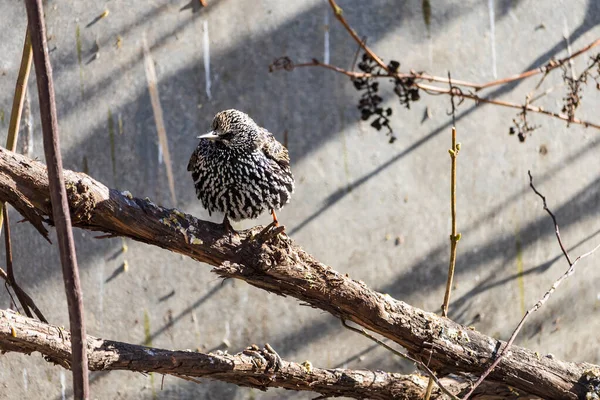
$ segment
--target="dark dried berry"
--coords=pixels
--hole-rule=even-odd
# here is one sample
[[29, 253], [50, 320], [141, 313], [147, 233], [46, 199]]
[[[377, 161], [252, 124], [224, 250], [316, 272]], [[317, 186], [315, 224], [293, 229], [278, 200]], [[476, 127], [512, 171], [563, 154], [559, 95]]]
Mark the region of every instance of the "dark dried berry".
[[410, 91], [410, 100], [413, 101], [417, 101], [420, 99], [420, 95], [418, 91], [418, 89], [413, 89], [411, 90]]
[[371, 123], [371, 126], [379, 131], [380, 129], [381, 131], [382, 126], [378, 118]]
[[392, 73], [396, 73], [400, 65], [399, 61], [391, 60], [388, 66], [388, 68]]
[[365, 84], [364, 80], [360, 79], [357, 79], [353, 80], [353, 82], [354, 85], [357, 90], [360, 90], [364, 88]]
[[512, 127], [512, 125], [509, 129], [509, 135], [513, 135], [517, 132], [516, 131], [515, 127]]
[[387, 108], [386, 110], [386, 114], [387, 116], [391, 116], [392, 114], [392, 110], [391, 108]]

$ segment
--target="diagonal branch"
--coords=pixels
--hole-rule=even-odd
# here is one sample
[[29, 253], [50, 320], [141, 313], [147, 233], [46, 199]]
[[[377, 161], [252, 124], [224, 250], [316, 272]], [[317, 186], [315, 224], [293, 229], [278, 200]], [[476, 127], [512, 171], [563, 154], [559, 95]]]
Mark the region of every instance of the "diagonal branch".
[[[476, 91], [483, 89], [524, 79], [539, 74], [547, 75], [552, 70], [560, 67], [568, 62], [570, 63], [575, 58], [600, 44], [600, 39], [597, 39], [583, 48], [559, 60], [551, 60], [543, 66], [517, 74], [481, 84], [464, 81], [452, 80], [455, 85], [475, 88]], [[391, 76], [400, 77], [400, 73], [395, 74], [390, 72], [388, 67], [379, 56], [366, 46], [364, 42], [350, 25], [344, 17], [342, 8], [338, 6], [335, 0], [329, 0], [329, 4], [336, 18], [343, 26], [350, 35], [371, 58]], [[416, 78], [446, 83], [450, 84], [450, 79], [420, 73], [415, 75]], [[317, 62], [311, 65], [316, 65], [331, 67]], [[307, 66], [311, 63], [297, 66]]]
[[[180, 377], [203, 377], [267, 391], [268, 388], [276, 387], [300, 391], [313, 391], [329, 397], [343, 396], [358, 399], [421, 399], [427, 379], [419, 375], [405, 375], [380, 371], [337, 369], [325, 369], [313, 367], [310, 362], [298, 363], [282, 360], [275, 363], [276, 353], [272, 353], [268, 345], [261, 349], [254, 345], [235, 355], [219, 352], [207, 354], [190, 351], [173, 351], [108, 340], [87, 336], [87, 352], [89, 369], [95, 371], [124, 370], [142, 372], [153, 372]], [[59, 327], [43, 323], [20, 315], [9, 310], [0, 310], [0, 350], [26, 353], [39, 352], [65, 368], [71, 368], [71, 335]], [[468, 380], [446, 378], [443, 383], [456, 394], [469, 386]], [[442, 398], [441, 392], [437, 390], [435, 398]]]
[[[322, 67], [347, 76], [352, 79], [371, 78], [376, 78], [380, 79], [392, 77], [399, 79], [409, 79], [420, 80], [413, 85], [431, 95], [443, 94], [474, 101], [477, 104], [481, 103], [492, 104], [498, 106], [512, 108], [542, 114], [568, 122], [581, 125], [585, 127], [591, 127], [596, 129], [600, 129], [600, 124], [572, 117], [565, 114], [547, 110], [542, 107], [534, 106], [530, 104], [522, 104], [483, 97], [471, 92], [466, 92], [454, 87], [452, 89], [423, 83], [420, 81], [441, 81], [445, 79], [431, 76], [421, 73], [399, 73], [377, 74], [349, 71], [342, 68], [320, 62], [316, 59], [309, 63], [294, 64], [288, 57], [283, 57], [274, 61], [269, 67], [271, 72], [283, 69], [287, 71], [291, 71], [296, 68], [303, 67]], [[471, 84], [467, 82], [453, 80], [451, 84], [456, 85], [473, 87], [477, 89], [479, 86]]]
[[540, 309], [564, 280], [568, 278], [574, 271], [575, 265], [582, 259], [592, 254], [600, 248], [600, 244], [591, 250], [579, 256], [573, 262], [562, 241], [557, 220], [553, 212], [548, 208], [545, 196], [540, 193], [535, 187], [533, 183], [533, 177], [530, 170], [528, 173], [530, 186], [534, 193], [541, 198], [543, 204], [543, 208], [549, 215], [552, 219], [556, 238], [563, 254], [569, 265], [568, 269], [558, 278], [546, 292], [542, 298], [537, 302], [525, 313], [517, 326], [513, 331], [508, 341], [496, 359], [484, 372], [474, 384], [470, 391], [462, 399], [466, 400], [473, 394], [476, 389], [485, 379], [507, 353], [510, 347], [526, 321], [530, 315]]
[[[284, 296], [291, 296], [343, 319], [354, 322], [403, 346], [413, 358], [426, 362], [440, 376], [457, 372], [481, 374], [494, 359], [504, 343], [429, 312], [424, 311], [370, 289], [365, 283], [353, 280], [318, 261], [285, 236], [277, 236], [267, 243], [261, 243], [256, 237], [263, 227], [240, 231], [238, 237], [231, 237], [221, 225], [200, 220], [176, 210], [159, 207], [148, 200], [136, 199], [129, 193], [112, 190], [85, 174], [65, 170], [66, 187], [74, 226], [126, 237], [177, 252], [214, 266], [213, 271], [220, 276], [241, 279], [256, 287]], [[504, 357], [488, 378], [492, 381], [502, 382], [523, 391], [546, 398], [571, 399], [586, 396], [588, 384], [586, 371], [599, 367], [584, 363], [578, 364], [559, 361], [513, 345], [510, 357]], [[45, 166], [24, 156], [0, 149], [0, 200], [5, 200], [38, 225], [52, 217], [48, 197], [48, 183]]]
[[18, 284], [14, 274], [11, 239], [10, 226], [7, 208], [4, 204], [2, 208], [3, 222], [5, 229], [5, 246], [6, 258], [7, 272], [1, 274], [4, 280], [6, 285], [10, 285], [14, 292], [26, 315], [32, 318], [32, 310], [40, 320], [47, 323], [47, 321], [32, 299]]

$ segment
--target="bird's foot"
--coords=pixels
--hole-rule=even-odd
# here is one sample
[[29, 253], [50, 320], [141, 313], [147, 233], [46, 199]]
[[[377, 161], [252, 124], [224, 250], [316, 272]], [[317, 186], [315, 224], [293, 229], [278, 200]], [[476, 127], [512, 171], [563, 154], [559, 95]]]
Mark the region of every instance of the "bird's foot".
[[285, 230], [285, 226], [279, 226], [276, 220], [271, 223], [261, 230], [261, 232], [255, 236], [255, 240], [259, 241], [263, 244], [272, 238], [277, 236]]
[[264, 348], [262, 352], [263, 356], [269, 361], [265, 369], [266, 372], [272, 367], [274, 372], [279, 371], [283, 366], [283, 362], [281, 358], [277, 352], [267, 343], [266, 343]]
[[233, 238], [239, 236], [237, 231], [233, 228], [227, 216], [225, 216], [221, 225], [222, 225], [224, 229], [229, 236], [230, 243], [233, 242]]
[[271, 214], [273, 219], [273, 223], [275, 227], [279, 227], [279, 223], [274, 209], [271, 209]]
[[255, 344], [252, 345], [243, 350], [243, 354], [247, 355], [252, 357], [252, 362], [256, 369], [264, 369], [265, 372], [267, 372], [271, 369], [276, 372], [282, 369], [283, 365], [283, 361], [277, 352], [266, 342], [264, 349], [261, 349]]

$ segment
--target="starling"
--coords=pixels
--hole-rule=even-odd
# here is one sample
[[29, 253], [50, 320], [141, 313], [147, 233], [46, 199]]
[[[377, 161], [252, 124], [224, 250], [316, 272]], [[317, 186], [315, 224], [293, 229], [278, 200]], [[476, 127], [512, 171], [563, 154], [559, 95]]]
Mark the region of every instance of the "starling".
[[294, 179], [291, 171], [288, 151], [270, 132], [256, 124], [246, 113], [233, 109], [218, 112], [212, 121], [212, 129], [209, 133], [199, 136], [200, 142], [191, 157], [187, 168], [192, 174], [197, 196], [210, 215], [214, 212], [224, 212], [224, 225], [231, 229], [228, 218], [235, 221], [256, 218], [266, 210], [270, 210], [276, 227], [278, 225], [275, 211], [281, 208], [289, 201], [294, 189]]

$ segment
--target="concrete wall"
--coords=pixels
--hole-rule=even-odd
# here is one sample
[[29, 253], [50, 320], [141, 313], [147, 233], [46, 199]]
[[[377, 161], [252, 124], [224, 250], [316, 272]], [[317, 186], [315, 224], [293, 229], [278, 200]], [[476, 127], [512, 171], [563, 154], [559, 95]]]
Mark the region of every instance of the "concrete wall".
[[[385, 105], [395, 107], [392, 123], [399, 139], [392, 145], [360, 119], [356, 105], [359, 95], [345, 76], [313, 68], [268, 74], [268, 64], [284, 54], [299, 62], [329, 57], [332, 64], [349, 68], [357, 46], [335, 19], [326, 1], [209, 0], [207, 9], [185, 8], [186, 1], [47, 1], [46, 12], [65, 168], [82, 170], [109, 185], [172, 207], [165, 168], [161, 161], [141, 50], [145, 36], [154, 59], [175, 178], [177, 207], [206, 219], [185, 166], [200, 133], [208, 131], [213, 114], [228, 107], [242, 109], [282, 140], [285, 130], [297, 183], [296, 195], [279, 217], [293, 237], [320, 260], [378, 290], [426, 310], [438, 311], [443, 298], [449, 248], [449, 169], [450, 125], [448, 97], [425, 97], [404, 111], [389, 88], [382, 88]], [[527, 307], [531, 307], [565, 268], [549, 219], [530, 190], [526, 173], [530, 168], [558, 218], [566, 244], [576, 256], [599, 243], [599, 132], [533, 114], [529, 119], [542, 126], [523, 144], [507, 133], [516, 111], [466, 102], [458, 108], [457, 127], [462, 148], [459, 159], [458, 224], [460, 232], [456, 284], [449, 316], [488, 334], [506, 339]], [[249, 344], [269, 342], [285, 358], [324, 367], [368, 368], [410, 372], [414, 368], [341, 326], [332, 316], [231, 280], [222, 284], [207, 266], [147, 245], [116, 239], [96, 240], [90, 232], [75, 230], [89, 335], [173, 349], [224, 349], [236, 353]], [[400, 60], [404, 71], [410, 68], [444, 76], [450, 69], [454, 78], [482, 82], [541, 66], [550, 58], [566, 56], [566, 34], [574, 51], [600, 36], [600, 3], [594, 0], [564, 1], [503, 0], [431, 2], [430, 35], [425, 24], [421, 1], [339, 0], [346, 17], [382, 58]], [[588, 259], [523, 330], [517, 343], [567, 360], [600, 363], [598, 267], [597, 256]], [[266, 393], [209, 381], [201, 386], [167, 376], [161, 391], [161, 377], [123, 372], [91, 373], [92, 397], [100, 399], [189, 399], [314, 398], [310, 395], [273, 390]], [[11, 209], [16, 276], [52, 323], [69, 326], [57, 247], [49, 245]], [[37, 355], [8, 354], [0, 356], [0, 398], [64, 398], [71, 394], [70, 373], [47, 364]], [[0, 131], [6, 132], [26, 22], [23, 3], [5, 0], [0, 1]], [[534, 79], [488, 90], [490, 96], [521, 102], [538, 81]], [[33, 125], [31, 156], [43, 159], [35, 81], [29, 83]], [[578, 116], [600, 122], [597, 91], [590, 84]], [[538, 105], [560, 111], [564, 88], [559, 86]], [[544, 89], [561, 84], [560, 72], [546, 78]], [[9, 296], [1, 290], [0, 306], [9, 307]], [[587, 65], [585, 56], [574, 62], [579, 72]], [[107, 8], [109, 16], [87, 26]], [[126, 259], [129, 271], [120, 273]], [[424, 118], [428, 106], [432, 118]]]

